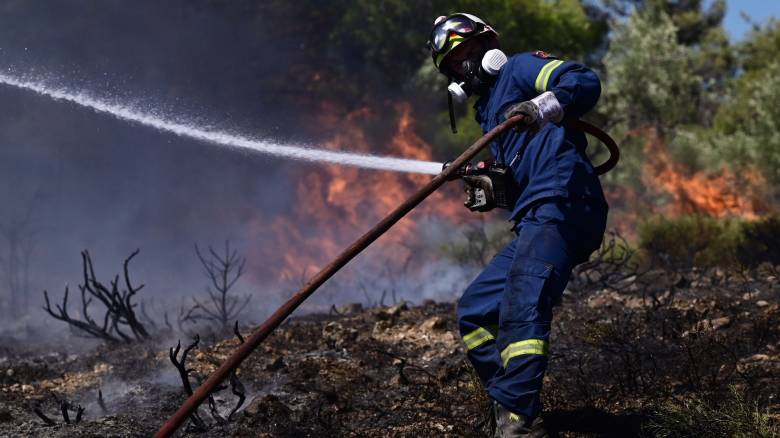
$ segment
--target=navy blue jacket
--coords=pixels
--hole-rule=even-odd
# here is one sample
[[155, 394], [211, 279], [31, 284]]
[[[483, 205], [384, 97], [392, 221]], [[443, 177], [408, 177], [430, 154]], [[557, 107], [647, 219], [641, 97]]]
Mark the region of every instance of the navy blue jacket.
[[[585, 152], [587, 141], [583, 132], [564, 127], [562, 124], [548, 123], [536, 133], [508, 131], [490, 145], [492, 153], [497, 161], [506, 165], [511, 164], [513, 174], [521, 193], [512, 213], [512, 218], [518, 220], [530, 204], [543, 198], [560, 197], [571, 199], [591, 198], [597, 202], [605, 202], [600, 182]], [[552, 91], [563, 108], [566, 118], [578, 118], [594, 107], [600, 95], [601, 89], [599, 78], [592, 70], [573, 62], [559, 60], [542, 52], [531, 52], [514, 55], [508, 59], [488, 93], [484, 94], [475, 104], [477, 121], [486, 133], [505, 120], [504, 113], [511, 104], [529, 100], [546, 91]]]

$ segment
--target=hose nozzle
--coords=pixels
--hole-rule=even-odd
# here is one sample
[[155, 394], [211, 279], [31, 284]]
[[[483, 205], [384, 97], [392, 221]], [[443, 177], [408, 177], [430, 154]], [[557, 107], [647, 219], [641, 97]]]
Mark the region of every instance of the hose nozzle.
[[[474, 166], [472, 163], [468, 163], [456, 171], [451, 174], [447, 179], [448, 181], [452, 181], [460, 179], [466, 175], [473, 170]], [[448, 161], [443, 163], [442, 170], [443, 171], [452, 165], [452, 161]]]

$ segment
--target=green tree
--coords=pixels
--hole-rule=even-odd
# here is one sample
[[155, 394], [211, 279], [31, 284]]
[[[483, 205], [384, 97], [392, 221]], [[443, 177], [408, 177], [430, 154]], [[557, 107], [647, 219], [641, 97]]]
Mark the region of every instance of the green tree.
[[[733, 80], [732, 92], [720, 107], [715, 119], [715, 130], [708, 138], [715, 155], [734, 167], [757, 166], [774, 188], [780, 184], [780, 108], [777, 104], [780, 98], [780, 23], [772, 22], [764, 28], [754, 32], [737, 50], [741, 55], [740, 64], [743, 72]], [[780, 193], [775, 189], [775, 198]]]
[[640, 127], [654, 126], [667, 130], [693, 119], [695, 108], [699, 78], [691, 74], [691, 49], [678, 42], [676, 37], [677, 29], [670, 17], [664, 11], [648, 10], [633, 14], [626, 22], [616, 24], [614, 28], [615, 33], [604, 61], [607, 76], [603, 96], [606, 109], [610, 120], [624, 130]]

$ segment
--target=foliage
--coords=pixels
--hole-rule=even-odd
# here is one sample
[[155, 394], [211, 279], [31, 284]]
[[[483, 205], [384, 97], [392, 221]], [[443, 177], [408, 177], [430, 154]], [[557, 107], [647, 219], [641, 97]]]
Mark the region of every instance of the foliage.
[[719, 437], [773, 437], [780, 434], [780, 427], [768, 412], [760, 408], [757, 402], [746, 399], [745, 394], [732, 385], [731, 390], [731, 397], [724, 403], [715, 404], [706, 399], [696, 396], [680, 400], [671, 400], [666, 402], [655, 412], [645, 430], [653, 436], [661, 438], [666, 437], [696, 436]]
[[744, 73], [734, 81], [732, 97], [720, 107], [715, 120], [715, 134], [708, 139], [723, 160], [735, 166], [756, 165], [775, 188], [780, 181], [780, 111], [776, 104], [780, 97], [780, 64], [777, 60], [777, 56], [780, 52], [780, 25], [774, 23], [766, 29], [755, 33], [745, 45], [748, 54], [741, 62], [745, 69]]
[[639, 227], [639, 245], [650, 262], [667, 267], [687, 269], [693, 267], [754, 267], [765, 262], [776, 264], [780, 263], [780, 253], [777, 249], [780, 244], [780, 217], [773, 216], [753, 221], [730, 219], [719, 219], [701, 216], [687, 216], [676, 218], [668, 218], [660, 217], [647, 221]]
[[492, 0], [488, 1], [458, 0], [447, 13], [461, 10], [474, 11], [491, 22], [500, 34], [502, 49], [508, 53], [542, 49], [568, 58], [581, 58], [598, 46], [606, 32], [606, 23], [594, 21], [583, 4], [576, 0], [560, 0], [555, 2], [535, 0]]
[[734, 258], [739, 231], [735, 221], [723, 220], [700, 216], [690, 216], [672, 219], [661, 217], [649, 221], [641, 225], [639, 229], [640, 247], [653, 262], [667, 267], [684, 268], [690, 268], [696, 266], [712, 266], [718, 264], [732, 265], [737, 262]]
[[604, 61], [607, 77], [603, 95], [604, 102], [608, 115], [623, 131], [644, 126], [658, 126], [668, 129], [692, 120], [695, 109], [698, 79], [691, 73], [691, 49], [679, 43], [676, 36], [677, 29], [669, 16], [662, 11], [648, 10], [631, 16], [625, 23], [617, 23], [610, 47]]
[[736, 256], [741, 264], [752, 267], [764, 262], [768, 262], [776, 265], [780, 264], [780, 216], [772, 216], [760, 221], [752, 222], [747, 222], [742, 225], [742, 237], [736, 247]]

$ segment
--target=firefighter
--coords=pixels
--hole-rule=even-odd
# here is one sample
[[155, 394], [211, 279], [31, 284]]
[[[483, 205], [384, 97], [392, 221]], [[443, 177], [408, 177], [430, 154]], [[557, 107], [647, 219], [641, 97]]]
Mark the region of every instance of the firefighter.
[[471, 14], [457, 13], [435, 19], [429, 42], [434, 66], [449, 79], [450, 115], [455, 130], [451, 99], [462, 101], [472, 95], [479, 96], [475, 103], [476, 119], [485, 133], [512, 116], [524, 115], [520, 128], [508, 131], [490, 146], [495, 162], [507, 168], [515, 189], [510, 209], [516, 238], [500, 251], [468, 287], [459, 301], [457, 312], [459, 327], [470, 360], [492, 400], [497, 436], [508, 437], [523, 436], [548, 437], [541, 415], [540, 392], [551, 349], [550, 335], [553, 306], [559, 302], [574, 266], [585, 261], [600, 246], [605, 229], [608, 208], [596, 173], [585, 153], [587, 142], [583, 133], [566, 127], [563, 121], [568, 118], [578, 118], [595, 106], [600, 94], [600, 81], [593, 71], [576, 63], [560, 59], [543, 51], [516, 54], [508, 58], [500, 50], [497, 32], [486, 22]]

